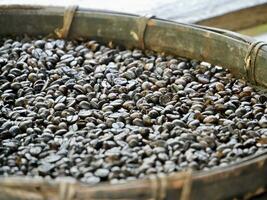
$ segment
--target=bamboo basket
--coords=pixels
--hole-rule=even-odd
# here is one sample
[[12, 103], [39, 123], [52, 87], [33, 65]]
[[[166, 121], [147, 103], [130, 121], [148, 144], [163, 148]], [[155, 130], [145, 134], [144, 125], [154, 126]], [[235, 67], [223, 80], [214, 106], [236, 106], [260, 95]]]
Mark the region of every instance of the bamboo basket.
[[[267, 48], [266, 44], [255, 41], [251, 38], [224, 30], [187, 24], [183, 24], [154, 18], [96, 10], [90, 10], [73, 7], [64, 8], [60, 7], [1, 5], [0, 10], [0, 36], [26, 34], [32, 36], [44, 35], [71, 39], [86, 38], [94, 39], [106, 43], [120, 45], [130, 48], [150, 49], [155, 51], [208, 62], [220, 66], [225, 66], [238, 78], [246, 79], [254, 85], [259, 85], [262, 89], [267, 87]], [[0, 200], [30, 199], [35, 200], [75, 200], [130, 199], [140, 199], [144, 200], [153, 199], [158, 200], [169, 199], [195, 200], [202, 199], [206, 200], [223, 199], [247, 199], [266, 192], [267, 186], [267, 154], [263, 153], [246, 158], [242, 162], [222, 168], [213, 169], [208, 171], [193, 171], [179, 172], [171, 176], [155, 176], [150, 178], [128, 182], [121, 184], [99, 184], [95, 186], [89, 186], [78, 181], [64, 178], [53, 181], [49, 180], [26, 177], [0, 177]]]

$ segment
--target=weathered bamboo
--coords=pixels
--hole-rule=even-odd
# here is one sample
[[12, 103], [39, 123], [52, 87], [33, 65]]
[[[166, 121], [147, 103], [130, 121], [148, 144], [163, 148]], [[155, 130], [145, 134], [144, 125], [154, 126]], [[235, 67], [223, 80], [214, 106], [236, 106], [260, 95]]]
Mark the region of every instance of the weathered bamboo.
[[0, 178], [0, 199], [16, 199], [21, 200], [27, 199], [42, 200], [49, 199], [54, 200], [58, 199], [73, 200], [83, 200], [88, 199], [92, 200], [113, 199], [142, 199], [146, 200], [153, 199], [166, 199], [170, 200], [179, 198], [188, 185], [188, 179], [192, 178], [192, 185], [189, 185], [190, 193], [189, 199], [200, 199], [200, 194], [202, 199], [212, 199], [243, 198], [247, 199], [255, 195], [266, 191], [267, 183], [267, 155], [263, 154], [261, 155], [253, 156], [245, 160], [241, 163], [224, 168], [220, 168], [204, 172], [194, 172], [193, 174], [185, 172], [181, 172], [171, 176], [153, 177], [150, 179], [146, 179], [134, 181], [129, 181], [123, 184], [100, 184], [96, 186], [90, 186], [82, 184], [71, 179], [63, 179], [54, 181], [41, 179], [17, 177]]
[[[248, 198], [256, 194], [265, 192], [267, 187], [267, 154], [253, 156], [238, 164], [205, 172], [181, 172], [174, 175], [134, 181], [130, 181], [124, 184], [101, 184], [94, 186], [85, 185], [73, 180], [64, 180], [50, 181], [43, 179], [16, 177], [0, 178], [0, 199], [25, 199], [48, 200], [64, 199], [68, 200], [105, 199], [177, 199], [181, 197], [185, 199], [208, 199]], [[132, 48], [136, 47], [141, 48], [143, 44], [148, 49], [193, 59], [206, 61], [216, 65], [226, 66], [236, 77], [248, 78], [245, 66], [245, 57], [253, 40], [244, 36], [218, 29], [178, 23], [157, 19], [149, 19], [145, 28], [139, 24], [144, 22], [139, 16], [91, 10], [77, 9], [69, 33], [69, 39], [86, 38], [96, 39], [106, 43], [110, 42]], [[0, 9], [0, 27], [6, 27], [0, 29], [0, 35], [17, 35], [26, 34], [34, 36], [39, 35], [49, 35], [62, 26], [64, 9], [59, 7], [3, 6]], [[257, 84], [267, 87], [267, 46], [262, 46], [259, 50], [255, 64], [255, 72]]]
[[[227, 67], [236, 77], [246, 78], [245, 64], [244, 60], [249, 47], [253, 40], [244, 36], [215, 29], [172, 22], [158, 19], [152, 19], [148, 22], [144, 38], [146, 48], [169, 54], [177, 55], [188, 58], [207, 61], [213, 64]], [[123, 45], [129, 48], [137, 47], [141, 48], [138, 35], [140, 20], [140, 16], [122, 14], [91, 10], [84, 10], [78, 9], [75, 15], [70, 32], [69, 38], [93, 38], [105, 42], [111, 42]], [[48, 35], [54, 32], [55, 29], [62, 26], [64, 9], [60, 7], [35, 7], [27, 6], [23, 7], [9, 6], [0, 7], [0, 26], [6, 28], [0, 30], [1, 35], [11, 34], [12, 35], [20, 35], [26, 33], [30, 35]], [[267, 46], [263, 46], [259, 51], [256, 62], [255, 68], [256, 79], [258, 84], [267, 87], [267, 82], [266, 76], [267, 74], [266, 60], [267, 54]]]

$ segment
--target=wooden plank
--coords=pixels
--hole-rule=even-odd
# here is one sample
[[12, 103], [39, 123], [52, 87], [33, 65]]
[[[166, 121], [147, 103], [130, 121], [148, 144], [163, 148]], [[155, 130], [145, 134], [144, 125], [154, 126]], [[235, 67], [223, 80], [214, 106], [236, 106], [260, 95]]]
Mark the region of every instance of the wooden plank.
[[264, 24], [250, 28], [239, 31], [239, 33], [246, 35], [253, 36], [257, 36], [265, 34], [267, 31], [267, 23], [265, 24]]
[[249, 9], [267, 3], [267, 0], [252, 0], [248, 1], [238, 0], [219, 0], [221, 1], [204, 0], [198, 1], [200, 0], [183, 1], [175, 0], [170, 2], [165, 2], [159, 5], [154, 8], [153, 7], [146, 10], [149, 13], [154, 14], [159, 17], [171, 20], [189, 23], [194, 23], [202, 21], [206, 19], [212, 18], [224, 15], [228, 13], [237, 12], [244, 9]]
[[266, 41], [267, 43], [267, 23], [262, 25], [261, 25], [247, 29], [245, 29], [238, 32], [245, 35], [247, 35], [252, 36], [258, 40], [261, 41]]
[[259, 5], [242, 9], [234, 11], [210, 18], [202, 20], [195, 22], [198, 24], [220, 28], [236, 31], [256, 26], [263, 24], [267, 22], [267, 3], [266, 3]]

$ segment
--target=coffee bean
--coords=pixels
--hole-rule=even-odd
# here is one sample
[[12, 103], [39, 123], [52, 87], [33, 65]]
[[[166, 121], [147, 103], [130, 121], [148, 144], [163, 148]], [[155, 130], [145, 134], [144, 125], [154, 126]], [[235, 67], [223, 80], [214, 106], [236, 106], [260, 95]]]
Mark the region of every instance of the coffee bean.
[[59, 103], [55, 105], [54, 108], [54, 109], [58, 111], [63, 110], [67, 107], [66, 106], [64, 103]]
[[201, 74], [197, 76], [197, 80], [201, 83], [205, 84], [209, 83], [209, 78], [205, 75]]
[[217, 117], [213, 116], [208, 116], [204, 118], [203, 122], [206, 123], [212, 123], [210, 124], [214, 123], [217, 123], [218, 120]]
[[167, 94], [165, 95], [163, 95], [159, 97], [159, 102], [161, 105], [165, 105], [169, 102], [171, 101], [171, 96]]
[[30, 150], [30, 154], [34, 156], [37, 156], [41, 153], [42, 149], [42, 148], [37, 146], [35, 147], [31, 147]]
[[66, 118], [67, 122], [72, 123], [74, 123], [78, 120], [79, 116], [77, 115], [71, 115]]
[[98, 169], [95, 171], [95, 176], [102, 178], [106, 178], [108, 176], [109, 172], [109, 170], [103, 168], [101, 169], [102, 168]]
[[121, 129], [126, 125], [122, 122], [116, 122], [118, 123], [114, 123], [113, 122], [112, 127], [118, 129]]
[[260, 118], [259, 124], [262, 128], [266, 128], [267, 126], [267, 118], [262, 118], [261, 120]]
[[82, 109], [90, 109], [91, 107], [89, 102], [85, 101], [81, 101], [79, 104], [79, 107]]
[[40, 175], [44, 175], [44, 176], [49, 174], [51, 171], [55, 166], [53, 164], [47, 163], [45, 163], [43, 164], [38, 167], [38, 172], [39, 170]]
[[15, 125], [11, 127], [10, 126], [9, 133], [12, 134], [14, 136], [18, 135], [21, 131], [20, 130], [19, 126]]
[[80, 110], [80, 112], [78, 114], [79, 117], [84, 118], [91, 116], [93, 113], [91, 110]]
[[155, 83], [158, 87], [165, 87], [167, 83], [166, 81], [162, 80], [158, 81]]
[[217, 82], [215, 86], [216, 89], [219, 93], [219, 91], [223, 91], [225, 87], [224, 86], [222, 83], [218, 82]]
[[61, 156], [57, 155], [51, 155], [45, 158], [44, 159], [45, 162], [52, 163], [56, 162], [62, 158]]
[[200, 125], [200, 121], [198, 120], [194, 120], [190, 122], [189, 122], [188, 126], [191, 128], [195, 128], [199, 126]]
[[28, 80], [32, 82], [34, 82], [38, 79], [36, 74], [34, 73], [30, 73], [28, 76]]

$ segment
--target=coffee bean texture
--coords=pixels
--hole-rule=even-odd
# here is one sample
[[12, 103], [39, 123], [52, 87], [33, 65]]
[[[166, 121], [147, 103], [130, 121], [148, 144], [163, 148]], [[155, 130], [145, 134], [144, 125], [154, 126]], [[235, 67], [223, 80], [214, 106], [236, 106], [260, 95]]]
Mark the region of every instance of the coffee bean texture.
[[94, 184], [104, 181], [116, 182], [146, 177], [152, 174], [172, 173], [190, 168], [194, 170], [207, 170], [236, 163], [246, 157], [265, 151], [267, 144], [267, 97], [242, 80], [236, 79], [225, 69], [202, 62], [169, 56], [164, 56], [150, 51], [130, 50], [105, 46], [93, 41], [68, 41], [52, 39], [12, 39], [6, 38], [0, 41], [0, 176], [13, 175], [52, 178], [63, 177], [72, 177], [88, 184]]

